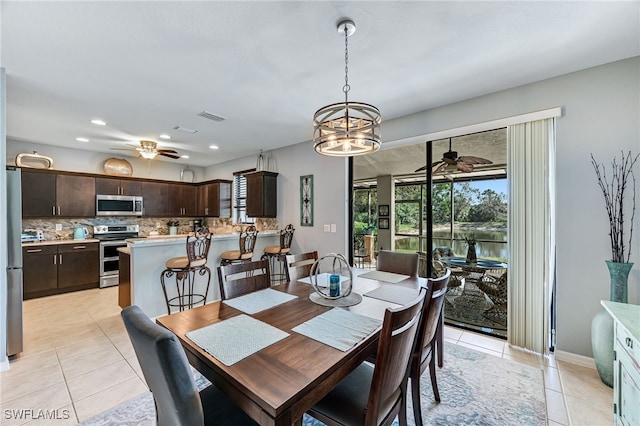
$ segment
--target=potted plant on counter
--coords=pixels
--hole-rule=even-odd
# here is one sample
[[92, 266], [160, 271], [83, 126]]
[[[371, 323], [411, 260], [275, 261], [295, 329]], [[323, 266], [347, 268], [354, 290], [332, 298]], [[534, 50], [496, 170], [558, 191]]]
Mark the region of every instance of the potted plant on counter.
[[167, 221], [167, 225], [169, 228], [169, 235], [177, 235], [178, 228], [179, 224], [178, 220], [172, 220], [174, 219]]
[[[599, 186], [605, 199], [605, 206], [609, 221], [609, 231], [611, 254], [611, 260], [605, 261], [609, 270], [610, 280], [610, 300], [616, 302], [627, 303], [628, 295], [627, 287], [629, 273], [633, 265], [630, 260], [636, 202], [635, 193], [636, 188], [633, 168], [640, 155], [633, 156], [630, 150], [626, 155], [622, 151], [620, 159], [614, 158], [611, 164], [611, 177], [608, 176], [605, 166], [597, 162], [591, 153], [591, 162], [595, 171]], [[602, 381], [609, 386], [613, 387], [613, 320], [606, 311], [602, 310], [593, 317], [591, 333], [592, 348], [597, 370]], [[627, 189], [631, 189], [631, 206], [625, 206], [625, 198]], [[628, 224], [628, 236], [624, 230]]]

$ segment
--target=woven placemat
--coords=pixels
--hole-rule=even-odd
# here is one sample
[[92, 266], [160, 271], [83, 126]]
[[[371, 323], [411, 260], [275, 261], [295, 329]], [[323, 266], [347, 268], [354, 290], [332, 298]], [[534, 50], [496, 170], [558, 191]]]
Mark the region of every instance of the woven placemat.
[[419, 291], [412, 289], [396, 285], [384, 285], [363, 295], [365, 296], [382, 300], [402, 305], [406, 305], [414, 300], [418, 297]]
[[246, 315], [242, 314], [223, 321], [186, 333], [187, 337], [204, 350], [227, 366], [231, 365], [289, 336], [289, 334], [270, 325]]
[[253, 314], [282, 304], [299, 297], [272, 289], [265, 289], [224, 301], [223, 303], [248, 314]]
[[342, 351], [346, 351], [350, 349], [381, 326], [382, 321], [351, 312], [340, 308], [335, 308], [303, 323], [291, 330]]
[[373, 270], [358, 276], [361, 277], [381, 281], [392, 283], [397, 283], [406, 279], [410, 277], [408, 275], [404, 275], [383, 271], [381, 271]]

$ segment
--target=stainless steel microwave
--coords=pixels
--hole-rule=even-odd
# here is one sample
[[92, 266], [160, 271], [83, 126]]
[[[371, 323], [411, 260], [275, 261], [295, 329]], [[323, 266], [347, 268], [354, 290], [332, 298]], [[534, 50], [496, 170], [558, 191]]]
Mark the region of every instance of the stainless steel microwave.
[[111, 195], [96, 195], [96, 216], [142, 216], [143, 208], [143, 198], [139, 196]]

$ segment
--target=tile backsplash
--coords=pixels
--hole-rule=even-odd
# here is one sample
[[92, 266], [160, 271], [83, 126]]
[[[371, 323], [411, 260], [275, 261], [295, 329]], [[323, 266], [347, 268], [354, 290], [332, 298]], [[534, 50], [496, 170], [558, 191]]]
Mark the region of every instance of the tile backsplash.
[[[167, 224], [168, 220], [179, 220], [178, 234], [186, 234], [192, 231], [193, 220], [199, 218], [143, 218], [121, 217], [98, 217], [94, 218], [78, 218], [34, 219], [23, 219], [22, 229], [42, 229], [46, 240], [64, 240], [73, 239], [74, 229], [78, 227], [87, 227], [92, 237], [93, 225], [108, 224], [138, 224], [140, 228], [140, 237], [148, 236], [151, 231], [156, 231], [160, 235], [169, 234], [169, 228]], [[241, 225], [233, 224], [231, 218], [204, 218], [204, 222], [214, 234], [226, 234], [240, 231]], [[273, 218], [257, 218], [255, 224], [258, 231], [279, 230], [277, 220]], [[56, 230], [57, 223], [62, 226], [62, 230]]]

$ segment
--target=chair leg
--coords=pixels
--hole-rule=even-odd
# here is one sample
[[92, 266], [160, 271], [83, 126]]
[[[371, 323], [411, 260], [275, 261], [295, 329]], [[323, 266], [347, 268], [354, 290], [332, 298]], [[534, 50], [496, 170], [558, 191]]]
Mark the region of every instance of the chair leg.
[[436, 347], [438, 362], [438, 367], [443, 368], [443, 338], [444, 316], [444, 308], [442, 308], [441, 311], [436, 333]]
[[430, 361], [429, 367], [432, 387], [434, 395], [436, 401], [439, 402], [441, 401], [437, 384], [436, 375], [436, 371], [435, 366], [436, 368], [434, 354], [433, 354]]
[[421, 402], [420, 401], [420, 374], [418, 369], [416, 374], [411, 374], [411, 383], [412, 403], [413, 407], [414, 421], [416, 426], [422, 426]]
[[402, 391], [403, 395], [401, 403], [400, 410], [398, 417], [399, 421], [399, 426], [407, 426], [408, 422], [407, 421], [407, 379], [405, 378], [403, 389]]

